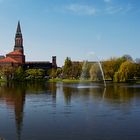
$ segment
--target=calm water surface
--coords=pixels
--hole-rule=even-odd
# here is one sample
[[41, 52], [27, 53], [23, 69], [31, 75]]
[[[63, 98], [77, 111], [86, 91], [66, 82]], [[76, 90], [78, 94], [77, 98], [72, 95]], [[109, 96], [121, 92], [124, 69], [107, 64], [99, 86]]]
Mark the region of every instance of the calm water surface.
[[106, 90], [103, 86], [87, 84], [78, 86], [77, 84], [48, 83], [38, 84], [33, 84], [5, 83], [1, 83], [0, 86], [0, 138], [4, 138], [4, 140], [120, 140], [140, 140], [140, 85], [114, 84], [107, 84]]

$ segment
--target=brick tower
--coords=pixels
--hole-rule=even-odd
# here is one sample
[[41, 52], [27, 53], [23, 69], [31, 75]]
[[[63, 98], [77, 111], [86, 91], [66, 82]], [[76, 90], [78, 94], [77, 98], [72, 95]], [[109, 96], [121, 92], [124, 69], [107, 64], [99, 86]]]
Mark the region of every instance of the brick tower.
[[21, 30], [20, 23], [18, 20], [17, 30], [16, 31], [15, 38], [15, 42], [14, 51], [18, 50], [19, 51], [23, 54], [24, 54], [23, 43], [22, 33]]
[[25, 62], [25, 58], [23, 44], [22, 32], [21, 31], [20, 23], [18, 20], [17, 31], [16, 29], [15, 39], [15, 43], [13, 52], [11, 52], [7, 54], [6, 53], [6, 57], [8, 57], [12, 58], [18, 62], [20, 64], [24, 64]]

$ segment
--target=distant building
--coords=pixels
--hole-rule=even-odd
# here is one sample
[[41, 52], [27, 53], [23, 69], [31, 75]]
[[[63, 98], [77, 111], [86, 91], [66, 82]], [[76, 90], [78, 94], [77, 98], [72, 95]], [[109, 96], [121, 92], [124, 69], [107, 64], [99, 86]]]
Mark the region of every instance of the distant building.
[[0, 55], [0, 59], [2, 59], [6, 57], [4, 55]]
[[15, 43], [13, 51], [7, 54], [6, 53], [6, 57], [4, 56], [0, 56], [0, 66], [10, 66], [15, 67], [22, 66], [26, 68], [28, 68], [43, 69], [47, 70], [53, 68], [57, 68], [56, 57], [57, 56], [52, 56], [52, 62], [46, 61], [34, 61], [26, 62], [25, 59], [24, 49], [23, 44], [23, 40], [20, 24], [20, 22], [18, 22], [17, 28], [15, 36]]

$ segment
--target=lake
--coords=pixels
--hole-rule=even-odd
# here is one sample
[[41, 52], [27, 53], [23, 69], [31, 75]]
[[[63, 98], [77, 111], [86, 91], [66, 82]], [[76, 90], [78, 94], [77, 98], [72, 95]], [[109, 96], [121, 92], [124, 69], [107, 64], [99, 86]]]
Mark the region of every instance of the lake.
[[0, 138], [3, 138], [5, 140], [120, 140], [140, 140], [140, 85], [136, 84], [114, 84], [108, 83], [105, 89], [102, 84], [88, 83], [79, 85], [74, 83], [73, 84], [63, 83], [24, 83], [0, 83]]

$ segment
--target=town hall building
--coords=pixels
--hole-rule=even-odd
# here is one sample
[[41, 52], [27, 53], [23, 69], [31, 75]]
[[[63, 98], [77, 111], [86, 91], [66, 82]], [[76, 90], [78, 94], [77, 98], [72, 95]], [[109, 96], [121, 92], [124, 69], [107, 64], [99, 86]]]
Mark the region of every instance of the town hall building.
[[56, 57], [57, 56], [52, 56], [52, 62], [46, 61], [31, 61], [29, 62], [25, 60], [26, 57], [24, 53], [23, 40], [22, 32], [21, 31], [20, 22], [18, 22], [17, 28], [15, 36], [15, 43], [13, 51], [8, 53], [8, 54], [5, 55], [7, 56], [0, 56], [0, 64], [1, 68], [3, 66], [10, 66], [14, 67], [23, 66], [24, 68], [41, 69], [47, 70], [53, 68], [57, 68]]

